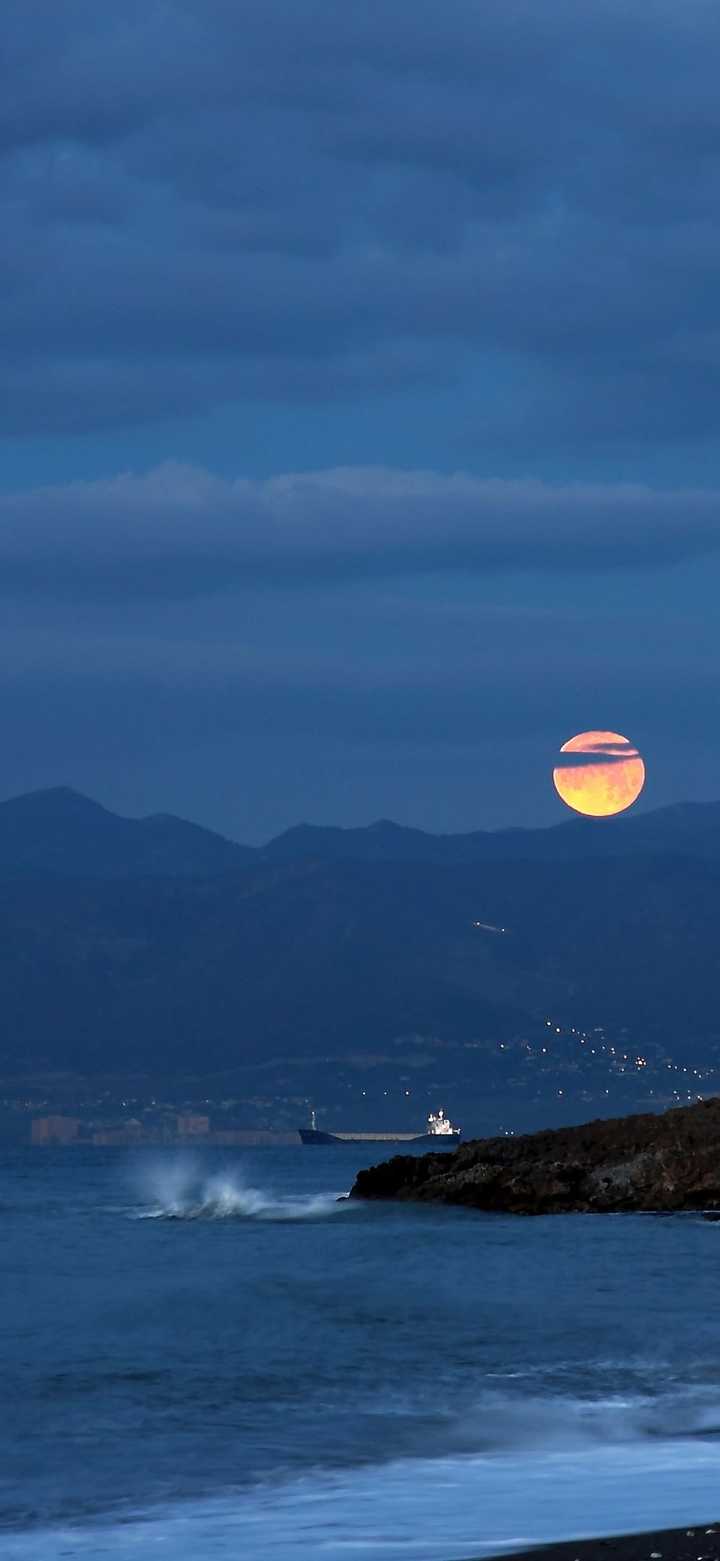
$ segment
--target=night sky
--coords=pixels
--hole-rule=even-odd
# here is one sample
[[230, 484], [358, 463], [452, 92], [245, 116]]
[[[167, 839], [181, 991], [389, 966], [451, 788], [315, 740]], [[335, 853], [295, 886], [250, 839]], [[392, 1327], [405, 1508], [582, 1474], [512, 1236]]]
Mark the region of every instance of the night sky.
[[549, 823], [567, 816], [549, 778], [560, 743], [587, 727], [625, 733], [644, 754], [649, 779], [639, 807], [720, 796], [718, 705], [720, 550], [720, 7], [708, 0], [272, 0], [4, 0], [2, 135], [0, 572], [3, 628], [1, 794], [71, 784], [121, 812], [173, 811], [253, 843], [301, 820], [356, 825], [384, 816], [437, 831]]

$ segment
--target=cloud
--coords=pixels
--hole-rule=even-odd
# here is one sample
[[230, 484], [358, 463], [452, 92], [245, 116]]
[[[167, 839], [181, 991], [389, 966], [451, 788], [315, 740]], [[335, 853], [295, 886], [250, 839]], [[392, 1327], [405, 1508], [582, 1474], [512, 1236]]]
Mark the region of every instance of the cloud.
[[656, 490], [640, 485], [549, 484], [538, 481], [485, 480], [469, 475], [372, 468], [350, 468], [279, 475], [269, 479], [227, 481], [207, 471], [170, 462], [144, 475], [124, 474], [109, 480], [70, 484], [0, 497], [0, 579], [5, 592], [30, 589], [57, 595], [183, 597], [224, 590], [258, 579], [308, 586], [309, 581], [419, 574], [445, 570], [567, 570], [667, 565], [720, 549], [720, 493], [703, 490]]
[[604, 755], [596, 753], [580, 754], [564, 754], [558, 755], [554, 763], [554, 769], [558, 771], [566, 769], [584, 769], [595, 766], [622, 765], [635, 758], [640, 757], [636, 749], [631, 749], [630, 751], [622, 754], [613, 753]]
[[[113, 9], [88, 0], [8, 0], [6, 88], [0, 107], [0, 205], [3, 223], [1, 429], [8, 433], [78, 432], [201, 411], [232, 401], [333, 402], [338, 395], [364, 397], [479, 372], [472, 412], [487, 441], [611, 444], [621, 437], [646, 447], [672, 437], [709, 439], [718, 429], [720, 120], [717, 80], [720, 14], [708, 1], [606, 0], [591, 13], [567, 0], [488, 0], [480, 7], [467, 0], [389, 0], [381, 8], [263, 0], [133, 0]], [[499, 406], [495, 384], [510, 377], [508, 406]]]

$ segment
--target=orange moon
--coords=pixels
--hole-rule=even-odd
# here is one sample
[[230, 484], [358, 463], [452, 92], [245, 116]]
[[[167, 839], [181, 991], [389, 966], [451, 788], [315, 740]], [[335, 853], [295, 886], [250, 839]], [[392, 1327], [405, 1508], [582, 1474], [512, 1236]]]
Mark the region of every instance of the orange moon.
[[587, 731], [573, 737], [562, 745], [560, 754], [569, 756], [553, 768], [553, 780], [558, 796], [574, 811], [593, 817], [609, 816], [622, 812], [633, 804], [642, 790], [645, 780], [645, 765], [637, 749], [626, 737], [610, 731]]

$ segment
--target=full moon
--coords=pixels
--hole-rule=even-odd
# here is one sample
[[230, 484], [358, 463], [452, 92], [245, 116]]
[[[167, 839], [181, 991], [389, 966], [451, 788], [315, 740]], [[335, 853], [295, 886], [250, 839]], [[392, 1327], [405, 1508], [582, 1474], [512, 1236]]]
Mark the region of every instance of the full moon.
[[645, 780], [645, 765], [638, 751], [628, 739], [617, 733], [606, 731], [587, 731], [573, 737], [562, 745], [560, 752], [561, 757], [553, 770], [553, 781], [558, 795], [573, 810], [585, 815], [597, 817], [609, 816], [622, 812], [633, 804], [642, 790]]

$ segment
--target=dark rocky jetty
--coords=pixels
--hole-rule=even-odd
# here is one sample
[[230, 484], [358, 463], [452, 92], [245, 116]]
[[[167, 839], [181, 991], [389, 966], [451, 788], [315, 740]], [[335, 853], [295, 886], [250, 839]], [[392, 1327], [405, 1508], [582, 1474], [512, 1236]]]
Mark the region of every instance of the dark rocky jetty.
[[667, 1212], [720, 1210], [720, 1097], [657, 1114], [638, 1115], [521, 1136], [469, 1141], [453, 1153], [430, 1153], [421, 1157], [399, 1156], [359, 1173], [350, 1195], [355, 1198], [450, 1203], [485, 1211], [532, 1215], [572, 1212]]

